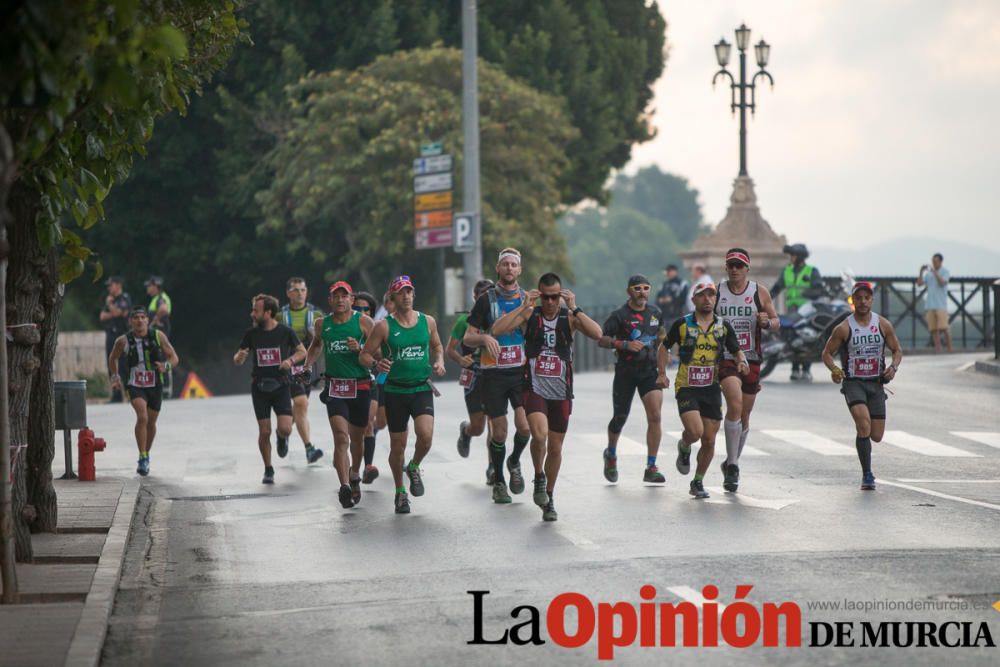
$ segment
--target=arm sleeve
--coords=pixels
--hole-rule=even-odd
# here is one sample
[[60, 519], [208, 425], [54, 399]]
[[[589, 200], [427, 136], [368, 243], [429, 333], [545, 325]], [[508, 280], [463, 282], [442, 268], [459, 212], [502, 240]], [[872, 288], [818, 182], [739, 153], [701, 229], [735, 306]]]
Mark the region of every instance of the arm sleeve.
[[684, 318], [680, 318], [675, 320], [663, 341], [663, 345], [668, 348], [680, 343], [680, 329], [682, 324], [685, 320]]
[[467, 320], [467, 325], [475, 327], [481, 331], [487, 331], [490, 325], [489, 320], [490, 303], [488, 294], [483, 294], [477, 299]]
[[726, 349], [730, 354], [735, 355], [740, 351], [740, 346], [734, 329], [728, 321], [724, 321], [725, 334], [724, 341], [723, 340]]

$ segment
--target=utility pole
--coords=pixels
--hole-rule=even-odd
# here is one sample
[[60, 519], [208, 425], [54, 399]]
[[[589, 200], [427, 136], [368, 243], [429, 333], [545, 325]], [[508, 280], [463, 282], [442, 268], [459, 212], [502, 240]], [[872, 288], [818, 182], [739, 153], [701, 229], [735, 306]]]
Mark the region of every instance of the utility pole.
[[477, 47], [477, 15], [476, 0], [462, 0], [463, 95], [463, 132], [464, 138], [463, 181], [463, 211], [474, 213], [472, 234], [474, 247], [471, 252], [463, 252], [463, 281], [464, 287], [463, 302], [471, 307], [473, 288], [482, 275], [482, 222], [480, 204], [480, 143], [478, 95]]
[[[0, 574], [3, 584], [2, 604], [10, 604], [18, 602], [18, 586], [15, 565], [15, 548], [12, 511], [11, 458], [11, 439], [9, 421], [7, 345], [5, 340], [6, 326], [5, 292], [9, 249], [7, 241], [6, 228], [7, 217], [0, 208], [0, 337], [0, 409]], [[0, 140], [0, 149], [8, 153], [10, 147], [5, 135]], [[12, 155], [0, 156], [0, 162], [9, 164]], [[0, 207], [6, 207], [5, 198], [0, 194]], [[0, 186], [6, 193], [7, 183], [1, 183]], [[0, 174], [1, 179], [6, 174]]]

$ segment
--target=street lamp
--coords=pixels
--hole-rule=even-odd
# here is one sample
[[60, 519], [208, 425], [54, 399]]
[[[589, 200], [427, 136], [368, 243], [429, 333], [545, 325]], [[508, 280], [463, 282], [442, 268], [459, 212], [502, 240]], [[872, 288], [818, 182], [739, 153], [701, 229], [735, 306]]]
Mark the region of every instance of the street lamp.
[[[765, 70], [769, 58], [770, 46], [763, 39], [754, 46], [756, 61], [760, 69], [753, 76], [750, 82], [746, 83], [746, 52], [750, 44], [750, 29], [743, 24], [735, 30], [735, 42], [739, 51], [740, 65], [740, 78], [738, 84], [726, 68], [730, 57], [731, 45], [722, 38], [714, 47], [720, 69], [712, 78], [713, 87], [720, 76], [729, 77], [731, 92], [731, 109], [733, 113], [740, 110], [740, 167], [739, 176], [747, 176], [746, 157], [746, 109], [750, 110], [753, 115], [755, 111], [755, 82], [758, 77], [766, 77], [773, 89], [774, 82], [770, 73]], [[747, 89], [750, 93], [750, 101], [747, 102]], [[739, 101], [736, 100], [737, 89], [739, 93]]]

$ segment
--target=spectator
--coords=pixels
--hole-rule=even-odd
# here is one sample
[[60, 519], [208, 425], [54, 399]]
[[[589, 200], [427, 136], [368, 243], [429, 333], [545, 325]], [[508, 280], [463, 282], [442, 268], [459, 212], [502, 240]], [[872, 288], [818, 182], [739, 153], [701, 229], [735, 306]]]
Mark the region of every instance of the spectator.
[[686, 314], [683, 309], [687, 299], [689, 288], [688, 283], [679, 276], [677, 265], [670, 264], [665, 267], [664, 273], [665, 279], [657, 295], [657, 303], [661, 309], [665, 328], [669, 330], [674, 320]]
[[[99, 318], [103, 325], [106, 333], [106, 353], [105, 360], [109, 358], [117, 338], [125, 334], [128, 329], [128, 320], [131, 307], [131, 301], [129, 295], [123, 291], [124, 283], [122, 276], [115, 275], [108, 278], [105, 284], [108, 292], [104, 305], [100, 313]], [[121, 389], [112, 389], [110, 403], [123, 403], [123, 395]], [[121, 374], [122, 379], [121, 386], [126, 385], [126, 378]], [[119, 369], [120, 373], [124, 373], [125, 365], [123, 364]]]
[[[950, 277], [950, 272], [942, 266], [943, 262], [943, 255], [937, 252], [933, 257], [930, 265], [925, 264], [921, 266], [917, 280], [917, 286], [926, 286], [926, 316], [927, 326], [930, 331], [935, 352], [941, 352], [941, 337], [943, 336], [948, 353], [953, 351], [950, 329], [947, 300], [948, 296], [948, 284]], [[931, 278], [927, 276], [929, 271]]]
[[374, 316], [373, 320], [377, 322], [383, 320], [389, 315], [393, 313], [395, 309], [395, 305], [392, 301], [390, 292], [386, 291], [384, 295], [382, 304], [378, 309]]
[[[710, 283], [714, 284], [715, 282], [707, 270], [704, 264], [699, 262], [692, 265], [691, 270], [691, 278], [690, 285], [696, 285], [700, 283]], [[692, 298], [691, 290], [689, 289], [686, 298], [684, 310], [683, 314], [689, 313], [694, 311], [694, 304]]]
[[[823, 296], [825, 290], [819, 270], [806, 262], [810, 252], [804, 244], [784, 245], [783, 252], [789, 256], [789, 263], [771, 289], [772, 298], [776, 298], [781, 291], [785, 291], [785, 311], [791, 313], [797, 312], [798, 308], [811, 300]], [[793, 361], [790, 380], [811, 382], [811, 363], [807, 362], [800, 363]]]
[[150, 319], [150, 327], [164, 333], [169, 339], [171, 332], [170, 317], [172, 313], [172, 302], [169, 296], [163, 289], [163, 277], [152, 275], [145, 281], [146, 293], [151, 299], [147, 308]]

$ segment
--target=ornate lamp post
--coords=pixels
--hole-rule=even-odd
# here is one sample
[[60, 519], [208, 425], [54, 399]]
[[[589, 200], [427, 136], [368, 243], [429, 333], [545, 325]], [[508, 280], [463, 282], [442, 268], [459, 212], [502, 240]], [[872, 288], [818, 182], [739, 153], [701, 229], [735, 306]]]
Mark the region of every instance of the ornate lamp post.
[[[739, 176], [747, 176], [746, 155], [746, 110], [755, 111], [755, 82], [758, 77], [766, 77], [773, 89], [774, 82], [770, 73], [765, 70], [769, 57], [770, 45], [762, 40], [754, 46], [756, 61], [760, 69], [753, 76], [748, 84], [746, 80], [746, 51], [750, 44], [750, 29], [742, 24], [735, 31], [735, 39], [740, 61], [740, 76], [738, 84], [726, 67], [730, 59], [731, 45], [722, 38], [714, 47], [720, 69], [712, 78], [713, 87], [720, 76], [729, 77], [731, 92], [731, 109], [734, 114], [738, 108], [740, 112], [740, 167]], [[747, 99], [748, 89], [750, 94], [749, 103]], [[737, 91], [739, 91], [739, 100], [737, 103]]]

